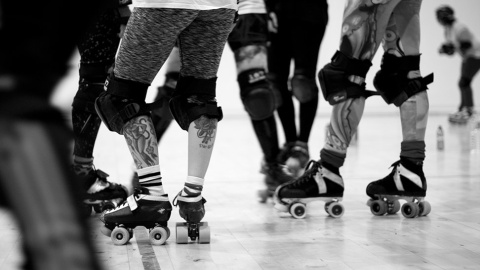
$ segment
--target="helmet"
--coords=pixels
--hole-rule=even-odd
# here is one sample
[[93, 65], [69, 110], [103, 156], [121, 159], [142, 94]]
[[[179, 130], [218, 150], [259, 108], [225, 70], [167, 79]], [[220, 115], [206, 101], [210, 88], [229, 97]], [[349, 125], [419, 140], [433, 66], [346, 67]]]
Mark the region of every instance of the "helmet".
[[451, 7], [447, 5], [444, 5], [437, 8], [436, 13], [437, 19], [440, 23], [445, 24], [451, 24], [454, 20], [455, 22], [454, 11]]

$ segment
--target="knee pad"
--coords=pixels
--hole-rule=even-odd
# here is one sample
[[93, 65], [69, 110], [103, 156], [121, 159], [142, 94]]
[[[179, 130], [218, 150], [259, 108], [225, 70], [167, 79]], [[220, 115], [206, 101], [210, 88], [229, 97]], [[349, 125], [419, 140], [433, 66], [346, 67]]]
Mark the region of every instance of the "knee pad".
[[96, 98], [104, 91], [104, 87], [105, 81], [108, 75], [107, 71], [110, 65], [89, 65], [81, 64], [79, 72], [80, 77], [79, 86], [78, 90], [74, 98], [72, 105], [73, 109], [81, 111], [85, 111], [91, 113], [96, 113], [94, 105]]
[[409, 56], [397, 57], [388, 53], [384, 53], [382, 61], [381, 70], [377, 72], [373, 82], [375, 87], [387, 104], [393, 103], [398, 107], [402, 105], [408, 98], [420, 92], [428, 89], [427, 85], [433, 82], [433, 73], [425, 77], [420, 77], [411, 79], [407, 78], [410, 71], [419, 71], [420, 55], [414, 56]]
[[259, 68], [257, 69], [251, 69], [243, 72], [238, 75], [238, 81], [240, 88], [240, 96], [245, 109], [248, 113], [252, 120], [262, 120], [272, 116], [276, 108], [275, 96], [271, 87], [266, 77], [265, 69]]
[[217, 107], [217, 103], [215, 99], [216, 95], [216, 77], [211, 79], [200, 79], [188, 76], [189, 77], [184, 77], [180, 76], [173, 96], [169, 103], [170, 110], [175, 120], [183, 130], [187, 131], [191, 122], [203, 116], [220, 120], [223, 118], [221, 107]]
[[300, 103], [305, 103], [318, 98], [318, 94], [319, 90], [317, 86], [314, 78], [309, 78], [304, 75], [300, 74], [295, 74], [291, 80], [291, 87], [293, 95], [295, 96]]
[[461, 77], [458, 83], [459, 88], [462, 90], [470, 87], [471, 83], [472, 80], [469, 78], [465, 77]]
[[101, 119], [110, 131], [113, 131], [123, 135], [123, 130], [124, 126], [129, 120], [142, 115], [149, 115], [151, 110], [155, 108], [160, 103], [145, 104], [145, 98], [149, 85], [137, 82], [119, 79], [111, 76], [105, 83], [106, 92], [101, 93], [99, 97], [95, 101], [95, 109]]
[[372, 63], [368, 60], [360, 60], [348, 57], [339, 51], [337, 51], [331, 60], [331, 62], [323, 67], [318, 74], [318, 76], [324, 99], [332, 105], [345, 101], [349, 98], [364, 97], [368, 97], [375, 94], [375, 92], [365, 90], [365, 84], [362, 80], [360, 84], [352, 82], [350, 78], [361, 78], [363, 81]]

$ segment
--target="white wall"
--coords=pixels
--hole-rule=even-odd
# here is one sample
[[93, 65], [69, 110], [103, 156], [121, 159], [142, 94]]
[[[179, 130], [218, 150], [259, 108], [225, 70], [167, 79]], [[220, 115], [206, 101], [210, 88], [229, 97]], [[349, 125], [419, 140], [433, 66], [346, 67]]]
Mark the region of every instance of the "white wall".
[[[435, 72], [435, 82], [429, 86], [430, 108], [431, 113], [447, 113], [455, 111], [459, 103], [460, 98], [457, 83], [459, 77], [461, 60], [459, 56], [448, 57], [439, 55], [437, 51], [443, 40], [443, 30], [437, 22], [435, 16], [435, 9], [442, 4], [447, 4], [453, 7], [459, 20], [467, 25], [476, 36], [480, 39], [479, 15], [480, 1], [476, 0], [424, 0], [422, 6], [421, 17], [422, 37], [421, 48], [422, 54], [421, 69], [424, 76], [431, 72]], [[235, 65], [232, 53], [227, 45], [218, 73], [217, 92], [218, 99], [226, 114], [235, 115], [244, 115], [243, 107], [239, 98], [239, 90], [236, 81]], [[344, 0], [329, 0], [329, 22], [321, 48], [318, 66], [319, 69], [329, 62], [332, 55], [338, 49], [344, 4]], [[69, 107], [77, 88], [78, 76], [77, 72], [78, 54], [72, 60], [72, 71], [59, 86], [53, 101], [58, 105], [65, 107]], [[374, 113], [397, 113], [397, 109], [393, 105], [387, 106], [380, 97], [373, 97], [367, 101], [365, 114]], [[379, 66], [381, 57], [383, 53], [381, 48], [373, 61], [373, 65], [367, 79], [367, 88], [373, 89], [372, 79]], [[478, 75], [473, 82], [474, 96], [478, 111], [480, 111], [480, 80]], [[329, 114], [331, 107], [321, 97], [318, 114]], [[162, 70], [151, 86], [161, 85], [164, 79]], [[156, 91], [150, 91], [148, 96], [151, 100]]]

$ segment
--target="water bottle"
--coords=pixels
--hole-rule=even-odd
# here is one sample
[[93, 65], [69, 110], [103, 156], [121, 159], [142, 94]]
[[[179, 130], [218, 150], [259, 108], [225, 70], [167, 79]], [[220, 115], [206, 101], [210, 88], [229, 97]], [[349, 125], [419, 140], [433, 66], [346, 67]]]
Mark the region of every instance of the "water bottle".
[[470, 148], [472, 153], [480, 153], [480, 120], [476, 120], [471, 131], [470, 132]]
[[437, 140], [437, 150], [444, 150], [445, 145], [444, 140], [444, 134], [443, 129], [440, 125], [437, 129], [437, 134], [436, 132]]

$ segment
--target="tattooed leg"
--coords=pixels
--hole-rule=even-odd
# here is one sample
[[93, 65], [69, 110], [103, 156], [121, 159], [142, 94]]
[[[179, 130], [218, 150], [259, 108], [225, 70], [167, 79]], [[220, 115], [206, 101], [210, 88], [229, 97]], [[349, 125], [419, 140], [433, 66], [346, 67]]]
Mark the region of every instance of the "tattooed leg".
[[140, 186], [147, 188], [151, 196], [152, 195], [164, 195], [165, 193], [162, 184], [159, 164], [158, 147], [154, 126], [150, 116], [139, 116], [129, 121], [124, 128], [124, 136], [132, 156], [137, 167], [137, 172], [139, 179]]
[[190, 124], [188, 131], [188, 175], [200, 178], [204, 178], [209, 165], [216, 136], [218, 119], [211, 119], [205, 116], [202, 116]]
[[[412, 96], [400, 106], [400, 113], [401, 119], [403, 140], [401, 146], [401, 157], [407, 158], [417, 163], [423, 162], [425, 155], [425, 136], [428, 119], [429, 103], [427, 91], [423, 91]], [[392, 33], [392, 37], [396, 37], [397, 42], [384, 42], [384, 47], [386, 52], [397, 51], [403, 52], [403, 56], [415, 56], [420, 54], [420, 25], [419, 14], [422, 1], [402, 1], [395, 9], [390, 22], [388, 32]], [[408, 74], [409, 79], [421, 77], [420, 69], [415, 70], [410, 70]]]

